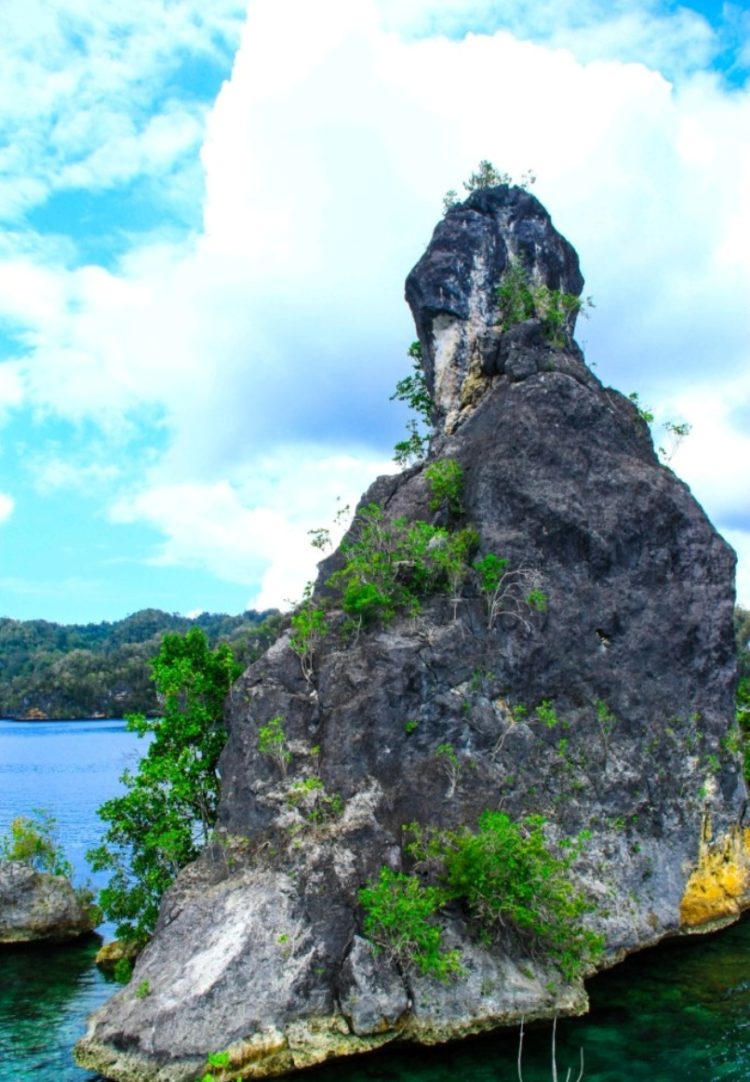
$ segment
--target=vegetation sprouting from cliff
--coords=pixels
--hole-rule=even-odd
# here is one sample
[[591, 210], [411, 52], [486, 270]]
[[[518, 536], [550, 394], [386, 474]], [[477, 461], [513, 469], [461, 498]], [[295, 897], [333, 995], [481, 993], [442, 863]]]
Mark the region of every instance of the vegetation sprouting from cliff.
[[602, 953], [603, 937], [586, 929], [584, 919], [595, 907], [582, 889], [575, 885], [569, 871], [588, 840], [586, 833], [563, 841], [554, 852], [545, 834], [545, 819], [536, 815], [515, 821], [501, 811], [485, 811], [474, 831], [466, 827], [450, 831], [411, 825], [407, 829], [414, 838], [407, 849], [417, 862], [415, 872], [409, 875], [382, 867], [378, 879], [360, 891], [365, 935], [399, 965], [444, 980], [461, 973], [460, 953], [445, 947], [438, 919], [441, 909], [452, 903], [464, 909], [480, 939], [486, 942], [509, 935], [519, 938], [531, 952], [550, 957], [566, 980], [576, 979]]

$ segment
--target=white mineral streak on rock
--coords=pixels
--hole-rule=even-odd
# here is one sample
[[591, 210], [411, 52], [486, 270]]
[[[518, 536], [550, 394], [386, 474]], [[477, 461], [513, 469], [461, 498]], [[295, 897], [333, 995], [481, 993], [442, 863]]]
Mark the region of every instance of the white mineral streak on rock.
[[205, 922], [201, 949], [190, 957], [180, 975], [171, 985], [162, 1003], [165, 1009], [175, 1008], [188, 999], [199, 999], [227, 978], [234, 961], [246, 952], [251, 951], [254, 968], [276, 975], [273, 982], [280, 984], [279, 995], [283, 997], [300, 969], [305, 966], [305, 958], [299, 956], [300, 950], [310, 938], [309, 930], [292, 912], [296, 890], [287, 876], [254, 876], [230, 893], [225, 893], [217, 899], [213, 922]]
[[449, 433], [455, 429], [462, 409], [462, 391], [464, 383], [471, 370], [477, 338], [486, 329], [488, 320], [487, 301], [487, 289], [488, 265], [483, 253], [479, 252], [474, 257], [470, 279], [470, 289], [468, 299], [468, 318], [458, 319], [447, 314], [437, 315], [433, 323], [433, 332], [435, 399], [439, 407], [445, 414], [444, 429]]

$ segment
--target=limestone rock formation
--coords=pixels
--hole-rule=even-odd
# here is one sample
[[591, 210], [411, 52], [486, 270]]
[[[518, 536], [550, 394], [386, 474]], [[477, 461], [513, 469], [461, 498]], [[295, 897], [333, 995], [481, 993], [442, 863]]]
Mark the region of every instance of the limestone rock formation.
[[[464, 480], [457, 526], [474, 524], [480, 554], [500, 554], [514, 574], [538, 585], [548, 599], [546, 610], [489, 614], [476, 577], [468, 575], [457, 597], [426, 596], [419, 615], [400, 613], [391, 623], [344, 634], [340, 599], [327, 580], [345, 561], [341, 550], [322, 564], [315, 597], [328, 600], [331, 631], [316, 648], [306, 676], [287, 633], [236, 683], [228, 708], [229, 740], [221, 761], [220, 841], [181, 874], [163, 904], [156, 936], [138, 960], [132, 984], [96, 1013], [78, 1050], [79, 1062], [115, 1079], [178, 1081], [197, 1077], [207, 1052], [228, 1048], [237, 1077], [271, 1076], [396, 1040], [435, 1043], [520, 1020], [586, 1009], [581, 980], [563, 980], [550, 959], [517, 938], [480, 939], [459, 904], [446, 908], [442, 921], [446, 945], [461, 951], [463, 973], [445, 984], [373, 951], [364, 934], [359, 892], [384, 867], [410, 869], [402, 827], [408, 823], [473, 827], [484, 809], [545, 816], [551, 838], [591, 831], [573, 874], [597, 902], [589, 923], [606, 937], [602, 966], [669, 935], [734, 919], [747, 900], [748, 858], [743, 823], [746, 796], [738, 757], [726, 737], [732, 723], [735, 661], [732, 627], [734, 557], [682, 482], [656, 459], [647, 427], [630, 401], [598, 382], [569, 333], [552, 339], [536, 314], [502, 330], [494, 290], [514, 257], [548, 288], [578, 295], [583, 285], [575, 253], [530, 194], [504, 186], [476, 193], [447, 215], [407, 283], [438, 424], [429, 459], [460, 462]], [[374, 483], [360, 507], [378, 502], [386, 519], [449, 524], [446, 506], [436, 508], [424, 464]], [[281, 718], [285, 754], [265, 755], [258, 731]], [[449, 745], [457, 765], [447, 771], [440, 748]], [[146, 980], [149, 996], [134, 995]], [[349, 540], [362, 529], [360, 513]]]
[[0, 944], [9, 944], [44, 941], [51, 942], [66, 942], [91, 932], [94, 926], [90, 907], [84, 904], [68, 880], [63, 877], [40, 872], [19, 861], [0, 862]]

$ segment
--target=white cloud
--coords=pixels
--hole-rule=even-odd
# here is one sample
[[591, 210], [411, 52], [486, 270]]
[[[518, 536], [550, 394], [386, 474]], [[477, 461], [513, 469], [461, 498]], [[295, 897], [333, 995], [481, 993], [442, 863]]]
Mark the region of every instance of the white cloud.
[[[0, 215], [11, 218], [44, 202], [50, 192], [69, 185], [104, 186], [131, 178], [138, 173], [167, 172], [197, 139], [195, 106], [161, 103], [182, 62], [191, 57], [225, 59], [236, 40], [245, 3], [238, 0], [216, 0], [207, 6], [194, 0], [133, 0], [116, 8], [81, 0], [5, 0], [0, 9], [0, 33], [4, 47], [4, 60], [0, 74], [0, 97], [3, 103], [0, 133], [5, 150], [6, 178], [0, 190]], [[155, 101], [161, 115], [153, 116]], [[6, 179], [10, 165], [14, 179]]]
[[111, 492], [111, 486], [119, 481], [124, 470], [114, 464], [90, 462], [84, 464], [72, 461], [58, 453], [33, 457], [29, 464], [37, 491], [46, 494], [61, 490], [79, 490], [91, 493], [93, 488], [107, 486]]
[[736, 588], [737, 592], [737, 603], [746, 609], [750, 609], [750, 530], [743, 531], [732, 529], [723, 529], [722, 533], [726, 540], [731, 544], [738, 556]]
[[5, 522], [12, 516], [15, 506], [15, 502], [12, 497], [4, 493], [0, 492], [0, 524]]
[[540, 0], [533, 4], [520, 0], [506, 0], [501, 6], [490, 0], [378, 0], [386, 25], [417, 36], [443, 34], [458, 37], [472, 30], [489, 34], [499, 29], [507, 30], [520, 39], [528, 39], [547, 46], [568, 48], [583, 62], [601, 59], [644, 63], [673, 75], [690, 71], [711, 61], [720, 48], [720, 36], [698, 12], [685, 6], [675, 8], [657, 0]]
[[258, 587], [249, 604], [257, 608], [284, 607], [301, 597], [305, 583], [314, 578], [320, 553], [312, 548], [308, 530], [330, 525], [332, 538], [337, 541], [347, 522], [332, 523], [337, 511], [349, 504], [352, 509], [364, 486], [390, 467], [386, 462], [369, 462], [349, 456], [316, 454], [316, 448], [302, 447], [287, 450], [277, 457], [245, 464], [234, 482], [154, 484], [116, 502], [109, 511], [113, 522], [144, 521], [157, 528], [166, 538], [152, 558], [155, 564], [199, 567], [224, 580]]
[[[675, 412], [679, 419], [685, 418], [691, 425], [690, 435], [681, 443], [674, 461], [681, 475], [689, 482], [694, 493], [719, 524], [744, 520], [746, 528], [750, 531], [750, 488], [748, 484], [748, 466], [750, 453], [750, 371], [745, 371], [742, 375], [719, 384], [705, 381], [674, 397]], [[745, 427], [739, 427], [734, 417], [740, 417]]]
[[[232, 73], [206, 122], [202, 159], [205, 172], [204, 230], [179, 244], [155, 243], [133, 249], [115, 270], [67, 269], [64, 252], [52, 262], [30, 249], [0, 258], [0, 308], [23, 329], [28, 355], [16, 359], [13, 378], [40, 414], [96, 423], [110, 432], [156, 420], [167, 450], [142, 489], [118, 500], [114, 520], [148, 522], [165, 536], [159, 560], [196, 566], [250, 586], [264, 575], [263, 604], [300, 592], [285, 582], [308, 572], [306, 529], [324, 523], [330, 500], [314, 493], [342, 472], [326, 464], [352, 451], [344, 487], [358, 495], [395, 436], [387, 394], [408, 365], [402, 354], [413, 333], [402, 298], [402, 280], [429, 240], [443, 194], [485, 158], [518, 175], [530, 166], [539, 174], [539, 195], [578, 249], [598, 309], [580, 332], [602, 377], [656, 405], [677, 403], [695, 431], [675, 459], [717, 520], [736, 512], [744, 498], [737, 469], [709, 449], [719, 447], [747, 462], [747, 441], [726, 427], [737, 378], [748, 367], [750, 268], [744, 237], [750, 232], [750, 150], [737, 133], [750, 129], [750, 93], [727, 91], [715, 77], [689, 73], [714, 47], [704, 20], [680, 8], [670, 20], [656, 4], [618, 5], [608, 17], [600, 4], [526, 6], [529, 33], [542, 33], [540, 20], [562, 13], [542, 46], [504, 32], [468, 34], [459, 41], [418, 35], [443, 20], [491, 18], [491, 5], [413, 2], [388, 9], [401, 28], [411, 19], [412, 39], [382, 29], [371, 0], [254, 0]], [[158, 174], [195, 147], [203, 119], [175, 100], [153, 120], [112, 108], [122, 89], [139, 101], [135, 72], [154, 83], [173, 28], [178, 48], [196, 48], [198, 7], [185, 5], [159, 3], [143, 58], [115, 41], [106, 15], [89, 15], [102, 59], [90, 76], [62, 61], [58, 20], [39, 12], [56, 48], [33, 55], [55, 75], [55, 95], [45, 84], [13, 114], [19, 126], [27, 109], [38, 139], [43, 116], [68, 158], [38, 173], [41, 182], [118, 183], [135, 171]], [[675, 85], [633, 57], [675, 66], [675, 47], [686, 60]], [[21, 186], [32, 143], [23, 142], [12, 160]], [[716, 401], [698, 422], [708, 383]], [[654, 41], [668, 44], [672, 58], [648, 50]], [[91, 133], [104, 131], [109, 141], [101, 154]], [[229, 1], [218, 18], [232, 24]], [[128, 15], [131, 32], [143, 0]]]
[[14, 362], [0, 363], [0, 423], [10, 409], [19, 407], [23, 401], [23, 382], [20, 366]]

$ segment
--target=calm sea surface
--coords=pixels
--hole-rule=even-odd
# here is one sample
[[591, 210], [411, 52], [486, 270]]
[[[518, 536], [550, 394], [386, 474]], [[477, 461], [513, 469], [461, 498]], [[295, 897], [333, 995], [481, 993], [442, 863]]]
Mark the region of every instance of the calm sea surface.
[[[712, 937], [680, 941], [635, 957], [589, 984], [592, 1011], [582, 1020], [561, 1021], [558, 1032], [558, 1068], [561, 1082], [570, 1066], [577, 1075], [579, 1047], [585, 1051], [585, 1082], [750, 1082], [750, 920]], [[13, 816], [42, 806], [57, 817], [64, 846], [82, 881], [88, 876], [84, 854], [98, 840], [100, 827], [95, 811], [99, 803], [118, 792], [118, 778], [125, 766], [135, 764], [141, 744], [120, 722], [14, 723], [0, 721], [0, 832]], [[72, 1044], [84, 1033], [86, 1016], [114, 990], [93, 965], [96, 941], [77, 946], [0, 950], [0, 1082], [90, 1082], [96, 1077], [75, 1067], [71, 1058]], [[346, 1061], [299, 1076], [318, 1082], [517, 1082], [517, 1037], [510, 1035], [486, 1037], [442, 1049], [384, 1051], [367, 1059]], [[529, 1031], [525, 1040], [523, 1082], [550, 1082], [550, 1030]]]

